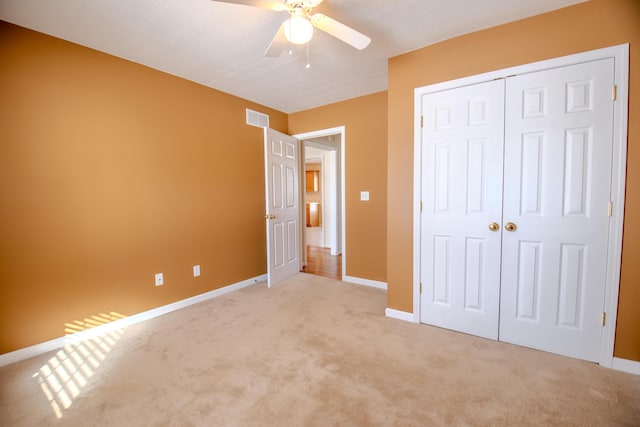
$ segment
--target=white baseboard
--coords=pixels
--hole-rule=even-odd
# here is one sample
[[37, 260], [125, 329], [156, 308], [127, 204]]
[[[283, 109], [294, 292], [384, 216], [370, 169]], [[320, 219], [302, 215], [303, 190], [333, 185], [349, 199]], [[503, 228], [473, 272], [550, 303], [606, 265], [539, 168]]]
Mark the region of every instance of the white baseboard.
[[418, 322], [413, 313], [406, 312], [388, 308], [386, 308], [385, 312], [385, 316], [388, 317], [409, 322], [414, 323], [418, 323]]
[[640, 375], [640, 362], [619, 358], [614, 357], [613, 362], [611, 367], [616, 370], [622, 371], [636, 375]]
[[378, 281], [350, 276], [344, 276], [342, 281], [345, 281], [356, 284], [372, 287], [380, 289], [387, 290], [387, 283]]
[[125, 328], [129, 326], [187, 307], [194, 304], [218, 297], [223, 295], [263, 281], [267, 281], [267, 275], [265, 274], [192, 297], [150, 310], [126, 317], [118, 320], [67, 336], [54, 339], [28, 347], [0, 355], [0, 367], [23, 360], [61, 348], [67, 344], [69, 339], [78, 340], [82, 340], [103, 335], [112, 331]]

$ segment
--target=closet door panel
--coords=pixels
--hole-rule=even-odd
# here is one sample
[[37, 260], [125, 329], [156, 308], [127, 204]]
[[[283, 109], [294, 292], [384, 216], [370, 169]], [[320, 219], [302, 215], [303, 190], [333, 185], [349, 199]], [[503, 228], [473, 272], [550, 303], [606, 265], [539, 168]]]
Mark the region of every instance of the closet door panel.
[[423, 208], [421, 219], [421, 280], [423, 287], [421, 298], [421, 322], [490, 338], [497, 339], [498, 330], [500, 265], [500, 229], [492, 231], [488, 228], [491, 223], [501, 224], [501, 214], [504, 101], [504, 81], [493, 81], [426, 95], [422, 99], [423, 128], [422, 133], [422, 192]]
[[515, 229], [503, 233], [500, 317], [500, 340], [592, 361], [598, 361], [602, 330], [600, 322], [604, 304], [609, 217], [612, 147], [613, 105], [611, 94], [613, 83], [613, 58], [507, 78], [506, 98], [503, 217], [505, 223], [514, 223]]

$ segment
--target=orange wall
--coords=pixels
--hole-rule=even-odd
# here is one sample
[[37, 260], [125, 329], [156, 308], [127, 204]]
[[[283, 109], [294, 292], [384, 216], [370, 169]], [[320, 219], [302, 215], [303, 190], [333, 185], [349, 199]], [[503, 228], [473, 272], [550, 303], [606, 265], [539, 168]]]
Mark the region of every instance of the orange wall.
[[[289, 115], [289, 130], [291, 134], [296, 134], [341, 126], [345, 126], [346, 150], [346, 260], [347, 268], [346, 275], [383, 282], [387, 280], [386, 244], [387, 164], [387, 92], [381, 92]], [[366, 202], [360, 201], [360, 191], [370, 191], [370, 201]]]
[[[245, 107], [270, 114], [271, 127], [287, 133], [286, 114], [120, 59], [0, 21], [0, 313], [0, 354], [64, 335], [64, 323], [111, 311], [131, 315], [266, 273], [262, 129], [245, 125]], [[164, 272], [165, 286], [154, 287], [155, 272]], [[201, 264], [202, 277], [192, 278], [194, 264]]]
[[618, 319], [616, 333], [615, 356], [640, 362], [640, 236], [640, 138], [640, 31], [640, 0], [593, 0], [575, 6], [452, 39], [390, 59], [389, 64], [388, 120], [389, 132], [388, 184], [388, 307], [412, 313], [412, 271], [413, 113], [414, 88], [435, 83], [532, 62], [630, 42], [630, 89], [628, 143], [628, 166], [622, 267]]

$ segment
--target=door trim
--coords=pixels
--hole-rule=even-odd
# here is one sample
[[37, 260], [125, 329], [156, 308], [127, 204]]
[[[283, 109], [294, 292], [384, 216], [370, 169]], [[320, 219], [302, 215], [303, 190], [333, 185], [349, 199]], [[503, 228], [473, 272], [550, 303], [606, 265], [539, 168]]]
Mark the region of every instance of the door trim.
[[[342, 257], [341, 274], [343, 281], [346, 274], [347, 251], [346, 238], [346, 200], [345, 196], [346, 190], [345, 168], [346, 162], [346, 130], [344, 125], [338, 127], [330, 128], [291, 135], [301, 141], [313, 138], [322, 137], [339, 134], [341, 139], [340, 148], [340, 189], [341, 193], [340, 198], [340, 215], [341, 245]], [[301, 143], [302, 147], [305, 144]], [[300, 231], [303, 233], [304, 229]]]
[[613, 133], [613, 151], [611, 197], [614, 207], [609, 226], [607, 273], [604, 309], [607, 314], [607, 322], [603, 328], [599, 364], [611, 368], [614, 362], [613, 354], [614, 348], [621, 266], [626, 172], [627, 148], [628, 98], [629, 63], [629, 44], [614, 46], [503, 69], [421, 87], [414, 90], [414, 141], [413, 226], [413, 321], [420, 324], [420, 279], [421, 193], [421, 114], [421, 99], [423, 95], [441, 91], [503, 78], [513, 75], [529, 73], [608, 58], [614, 58], [614, 77], [617, 88], [617, 99], [614, 104]]

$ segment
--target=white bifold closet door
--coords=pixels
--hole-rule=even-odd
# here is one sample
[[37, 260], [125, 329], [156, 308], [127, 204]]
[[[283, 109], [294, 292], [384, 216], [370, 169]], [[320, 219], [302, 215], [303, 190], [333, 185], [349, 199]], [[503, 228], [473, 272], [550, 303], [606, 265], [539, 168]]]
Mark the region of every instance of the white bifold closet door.
[[422, 174], [421, 265], [423, 290], [421, 322], [493, 339], [498, 339], [500, 280], [501, 237], [499, 231], [492, 231], [487, 227], [492, 223], [501, 224], [502, 208], [504, 110], [504, 81], [493, 81], [431, 94], [423, 97]]
[[514, 232], [503, 231], [500, 340], [594, 361], [598, 360], [601, 340], [607, 263], [613, 132], [613, 103], [611, 95], [614, 79], [614, 59], [607, 59], [518, 76], [507, 79], [504, 185], [503, 220], [518, 225]]
[[598, 361], [602, 332], [601, 320], [604, 304], [612, 160], [613, 106], [611, 94], [614, 78], [613, 58], [578, 64], [424, 95], [421, 108], [425, 119], [422, 137], [422, 154], [421, 279], [424, 288], [421, 298], [421, 322], [592, 361]]

